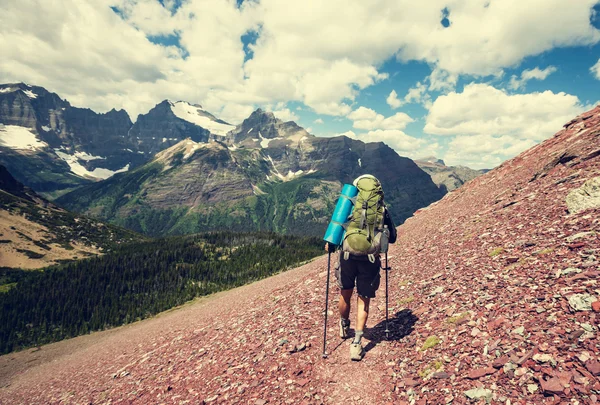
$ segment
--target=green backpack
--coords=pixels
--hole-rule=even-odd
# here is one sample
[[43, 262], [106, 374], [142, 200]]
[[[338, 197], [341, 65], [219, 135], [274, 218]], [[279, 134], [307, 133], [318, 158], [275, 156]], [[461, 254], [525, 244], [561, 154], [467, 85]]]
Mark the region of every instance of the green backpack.
[[[381, 245], [381, 237], [384, 226], [384, 219], [385, 205], [383, 201], [384, 195], [380, 182], [373, 176], [369, 175], [363, 175], [356, 179], [354, 183], [358, 190], [353, 211], [350, 217], [345, 236], [342, 245], [342, 250], [347, 253], [357, 256], [369, 256], [370, 261], [374, 262], [376, 254], [380, 253]], [[343, 255], [347, 258], [348, 254]]]

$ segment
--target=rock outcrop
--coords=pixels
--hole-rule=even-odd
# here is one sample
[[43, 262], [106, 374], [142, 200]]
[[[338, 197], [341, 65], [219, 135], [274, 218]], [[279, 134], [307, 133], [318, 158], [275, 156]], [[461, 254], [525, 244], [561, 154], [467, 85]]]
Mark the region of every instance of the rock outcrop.
[[596, 177], [587, 181], [579, 188], [573, 191], [567, 195], [566, 201], [568, 209], [570, 213], [577, 213], [583, 210], [596, 208], [600, 207], [600, 177]]

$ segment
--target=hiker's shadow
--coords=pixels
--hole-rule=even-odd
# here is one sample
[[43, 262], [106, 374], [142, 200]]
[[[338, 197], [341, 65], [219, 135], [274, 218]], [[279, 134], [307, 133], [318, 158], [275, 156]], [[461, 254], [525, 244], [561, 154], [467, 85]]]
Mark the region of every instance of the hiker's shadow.
[[376, 345], [385, 340], [390, 341], [397, 341], [409, 335], [413, 332], [415, 323], [417, 322], [418, 318], [410, 309], [403, 309], [395, 314], [394, 316], [389, 318], [388, 323], [388, 328], [389, 332], [387, 337], [385, 332], [386, 328], [386, 321], [384, 320], [373, 327], [369, 328], [368, 335], [370, 341], [364, 348], [365, 352], [372, 350]]

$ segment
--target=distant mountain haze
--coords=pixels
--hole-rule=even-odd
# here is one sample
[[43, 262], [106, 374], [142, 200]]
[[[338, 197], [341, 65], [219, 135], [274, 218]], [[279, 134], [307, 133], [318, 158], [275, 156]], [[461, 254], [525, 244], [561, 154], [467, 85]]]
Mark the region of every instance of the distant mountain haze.
[[464, 166], [446, 166], [444, 161], [435, 157], [427, 157], [425, 158], [415, 160], [415, 163], [423, 170], [430, 175], [435, 184], [444, 191], [450, 192], [460, 187], [467, 182], [490, 170], [485, 169], [479, 170], [472, 169]]

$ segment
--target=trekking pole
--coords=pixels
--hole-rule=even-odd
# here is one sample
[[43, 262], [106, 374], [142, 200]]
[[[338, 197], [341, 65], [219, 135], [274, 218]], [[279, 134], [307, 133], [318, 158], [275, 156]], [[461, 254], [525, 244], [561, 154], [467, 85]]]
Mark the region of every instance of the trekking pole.
[[325, 306], [325, 316], [323, 336], [323, 350], [322, 357], [327, 359], [326, 346], [327, 321], [328, 315], [328, 296], [329, 292], [330, 272], [330, 264], [331, 252], [328, 252], [328, 256], [327, 277], [326, 287]]
[[383, 234], [381, 241], [382, 241], [381, 246], [381, 251], [385, 253], [385, 268], [384, 266], [386, 281], [386, 316], [385, 331], [386, 339], [390, 340], [389, 337], [390, 331], [388, 326], [389, 314], [388, 306], [389, 288], [388, 290], [389, 281], [388, 272], [389, 274], [388, 258], [389, 236], [389, 230], [387, 225], [384, 225], [384, 229]]
[[389, 337], [390, 331], [388, 325], [388, 316], [389, 312], [388, 311], [388, 288], [389, 280], [388, 275], [389, 271], [388, 262], [388, 254], [389, 253], [385, 252], [385, 256], [386, 286], [386, 326], [385, 331], [386, 337], [389, 341]]

